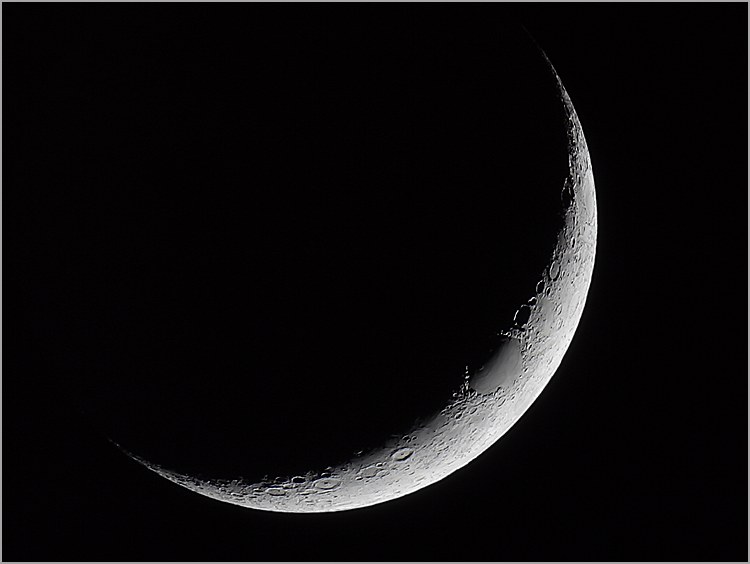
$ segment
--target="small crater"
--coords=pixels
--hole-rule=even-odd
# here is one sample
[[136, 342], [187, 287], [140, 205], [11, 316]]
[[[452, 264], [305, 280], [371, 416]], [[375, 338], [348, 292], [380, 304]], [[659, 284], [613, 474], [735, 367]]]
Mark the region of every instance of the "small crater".
[[398, 461], [403, 461], [411, 457], [413, 453], [413, 449], [409, 448], [402, 448], [393, 452], [391, 456], [393, 460]]
[[326, 477], [316, 480], [313, 485], [316, 489], [328, 491], [335, 489], [339, 487], [342, 482], [338, 479], [330, 477]]
[[558, 277], [560, 273], [560, 265], [558, 261], [553, 261], [550, 266], [549, 269], [549, 276], [551, 280], [556, 280]]
[[379, 469], [375, 466], [370, 466], [365, 468], [364, 468], [360, 471], [360, 475], [364, 478], [371, 478], [377, 475]]
[[279, 488], [273, 487], [275, 488], [270, 488], [266, 490], [266, 493], [272, 496], [281, 496], [285, 495], [285, 491], [281, 488]]
[[293, 483], [298, 484], [304, 483], [306, 480], [304, 477], [300, 476], [296, 476], [291, 479], [292, 484]]

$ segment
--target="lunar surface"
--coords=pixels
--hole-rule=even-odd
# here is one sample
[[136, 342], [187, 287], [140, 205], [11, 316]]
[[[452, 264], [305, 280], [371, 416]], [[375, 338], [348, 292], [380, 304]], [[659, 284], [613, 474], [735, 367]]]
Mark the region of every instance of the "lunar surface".
[[462, 385], [447, 399], [443, 409], [422, 419], [412, 428], [397, 434], [379, 448], [354, 454], [347, 462], [283, 478], [268, 479], [252, 483], [243, 479], [201, 479], [171, 470], [129, 452], [130, 456], [161, 476], [192, 491], [217, 500], [259, 510], [302, 513], [344, 511], [373, 505], [404, 496], [435, 483], [468, 464], [495, 443], [514, 425], [540, 394], [559, 366], [581, 318], [594, 267], [597, 227], [595, 188], [589, 153], [580, 122], [569, 97], [554, 69], [549, 65], [558, 83], [560, 100], [567, 118], [569, 174], [560, 189], [564, 212], [564, 221], [546, 269], [541, 273], [536, 287], [529, 288], [528, 301], [519, 305], [513, 326], [499, 333], [500, 345], [482, 368], [472, 371], [467, 368]]

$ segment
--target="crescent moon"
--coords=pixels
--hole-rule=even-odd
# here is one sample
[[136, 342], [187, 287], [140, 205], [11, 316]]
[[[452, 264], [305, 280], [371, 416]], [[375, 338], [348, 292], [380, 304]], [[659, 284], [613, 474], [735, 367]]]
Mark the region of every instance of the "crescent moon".
[[475, 374], [466, 374], [463, 385], [453, 395], [442, 410], [417, 424], [407, 433], [368, 453], [360, 454], [344, 464], [280, 480], [251, 483], [244, 480], [206, 480], [173, 471], [126, 451], [128, 455], [167, 480], [210, 498], [244, 507], [275, 512], [304, 513], [344, 511], [378, 504], [410, 494], [437, 482], [470, 463], [502, 437], [529, 408], [553, 376], [570, 344], [582, 315], [594, 268], [597, 234], [597, 213], [594, 179], [589, 152], [581, 125], [570, 98], [554, 68], [546, 59], [558, 85], [559, 97], [567, 119], [569, 173], [561, 189], [565, 206], [564, 221], [548, 264], [535, 289], [530, 289], [531, 300], [518, 308], [515, 326], [502, 334], [503, 342], [486, 365]]

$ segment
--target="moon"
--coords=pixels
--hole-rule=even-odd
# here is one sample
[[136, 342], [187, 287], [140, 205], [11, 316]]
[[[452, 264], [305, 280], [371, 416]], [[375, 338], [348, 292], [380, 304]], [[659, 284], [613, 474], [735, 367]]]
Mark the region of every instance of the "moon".
[[553, 376], [570, 344], [582, 315], [594, 268], [597, 234], [597, 213], [594, 179], [589, 152], [580, 122], [570, 98], [554, 68], [547, 60], [558, 86], [559, 99], [566, 117], [568, 146], [568, 175], [560, 189], [564, 208], [564, 219], [548, 263], [534, 288], [529, 288], [529, 301], [518, 306], [513, 327], [499, 334], [500, 345], [483, 367], [473, 373], [465, 372], [463, 383], [446, 402], [440, 411], [423, 418], [410, 429], [370, 452], [358, 453], [344, 463], [286, 478], [252, 483], [243, 479], [201, 479], [171, 470], [123, 449], [129, 456], [160, 476], [192, 491], [216, 500], [254, 509], [276, 512], [301, 513], [335, 512], [367, 507], [408, 495], [437, 482], [470, 463], [502, 437], [529, 408]]

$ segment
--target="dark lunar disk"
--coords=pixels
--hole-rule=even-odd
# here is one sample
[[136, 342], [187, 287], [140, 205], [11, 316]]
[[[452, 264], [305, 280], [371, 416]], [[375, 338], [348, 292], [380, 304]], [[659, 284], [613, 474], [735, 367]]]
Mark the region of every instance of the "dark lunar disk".
[[[66, 188], [43, 203], [49, 237], [39, 244], [51, 258], [47, 331], [57, 334], [55, 355], [70, 368], [74, 401], [98, 427], [124, 447], [164, 466], [200, 476], [290, 475], [343, 460], [409, 428], [417, 417], [436, 411], [463, 381], [466, 366], [477, 370], [497, 347], [507, 347], [499, 361], [512, 365], [518, 353], [497, 335], [529, 318], [517, 309], [531, 298], [549, 260], [570, 195], [560, 195], [568, 170], [565, 121], [554, 78], [536, 47], [518, 26], [493, 22], [469, 28], [460, 17], [443, 27], [427, 26], [414, 16], [397, 21], [383, 17], [382, 27], [331, 29], [324, 21], [272, 22], [208, 45], [196, 31], [191, 41], [174, 42], [155, 34], [138, 35], [128, 26], [90, 31], [90, 49], [74, 58], [60, 78], [75, 112], [66, 118], [83, 133], [70, 146]], [[477, 387], [494, 385], [476, 378]]]

